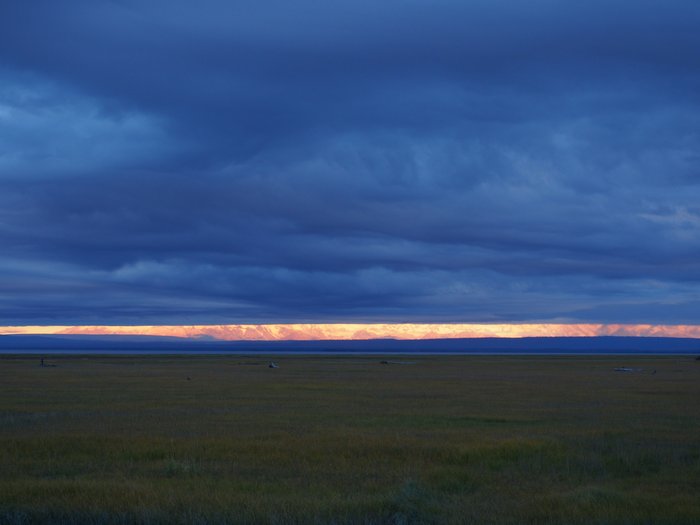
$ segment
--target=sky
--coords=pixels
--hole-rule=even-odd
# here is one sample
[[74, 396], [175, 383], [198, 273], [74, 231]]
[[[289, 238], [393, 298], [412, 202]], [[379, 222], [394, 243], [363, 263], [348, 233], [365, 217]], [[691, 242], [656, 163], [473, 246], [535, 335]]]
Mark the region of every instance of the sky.
[[185, 325], [140, 325], [52, 326], [48, 325], [30, 326], [0, 326], [0, 335], [12, 335], [111, 336], [159, 336], [195, 339], [209, 339], [235, 341], [334, 340], [406, 339], [410, 340], [472, 338], [570, 337], [589, 337], [612, 336], [700, 338], [700, 326], [694, 325], [563, 323], [315, 323], [267, 324]]
[[327, 0], [253, 0], [184, 2], [180, 0], [31, 0], [0, 2], [0, 327], [55, 326], [458, 323], [700, 326], [700, 11], [697, 0], [588, 0]]

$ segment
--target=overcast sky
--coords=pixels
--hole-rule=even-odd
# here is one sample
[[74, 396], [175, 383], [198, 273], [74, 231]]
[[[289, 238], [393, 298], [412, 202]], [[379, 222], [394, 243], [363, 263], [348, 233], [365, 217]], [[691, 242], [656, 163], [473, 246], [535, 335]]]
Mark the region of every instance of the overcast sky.
[[0, 324], [176, 324], [297, 322], [509, 322], [700, 323], [700, 3], [695, 0], [476, 0], [275, 0], [201, 1], [155, 0], [3, 1], [0, 5]]

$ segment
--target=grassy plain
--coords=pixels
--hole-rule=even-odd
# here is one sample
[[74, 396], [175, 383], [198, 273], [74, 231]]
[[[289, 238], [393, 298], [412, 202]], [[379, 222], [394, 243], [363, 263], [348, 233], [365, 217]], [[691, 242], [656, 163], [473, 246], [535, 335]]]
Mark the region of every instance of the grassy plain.
[[[411, 357], [412, 364], [379, 364], [381, 357], [279, 357], [280, 369], [269, 369], [260, 357], [81, 357], [49, 358], [57, 367], [39, 368], [37, 358], [0, 357], [0, 524], [51, 523], [271, 523], [698, 524], [700, 520], [700, 365], [690, 357]], [[616, 365], [641, 369], [630, 373], [614, 372]]]

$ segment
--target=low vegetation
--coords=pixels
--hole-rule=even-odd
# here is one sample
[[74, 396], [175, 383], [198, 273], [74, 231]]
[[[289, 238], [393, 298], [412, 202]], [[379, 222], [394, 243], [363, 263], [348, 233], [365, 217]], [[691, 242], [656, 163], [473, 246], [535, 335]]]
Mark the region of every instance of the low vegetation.
[[[253, 357], [67, 357], [46, 360], [57, 367], [40, 367], [38, 358], [18, 357], [0, 358], [0, 523], [145, 524], [291, 523], [658, 524], [700, 524], [700, 365], [689, 357], [412, 357], [410, 363], [380, 364], [381, 357], [278, 357], [278, 369], [269, 369], [265, 359]], [[628, 374], [614, 371], [620, 365], [634, 370]]]

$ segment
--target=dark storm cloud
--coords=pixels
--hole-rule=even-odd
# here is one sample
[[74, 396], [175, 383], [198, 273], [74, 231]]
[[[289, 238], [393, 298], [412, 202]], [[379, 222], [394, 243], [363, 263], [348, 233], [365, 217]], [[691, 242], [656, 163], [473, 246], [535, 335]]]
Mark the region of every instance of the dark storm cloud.
[[654, 2], [324, 2], [124, 2], [5, 2], [0, 15], [0, 324], [307, 321], [452, 321], [589, 320], [609, 322], [696, 322], [700, 281], [700, 37], [700, 7], [692, 1]]

